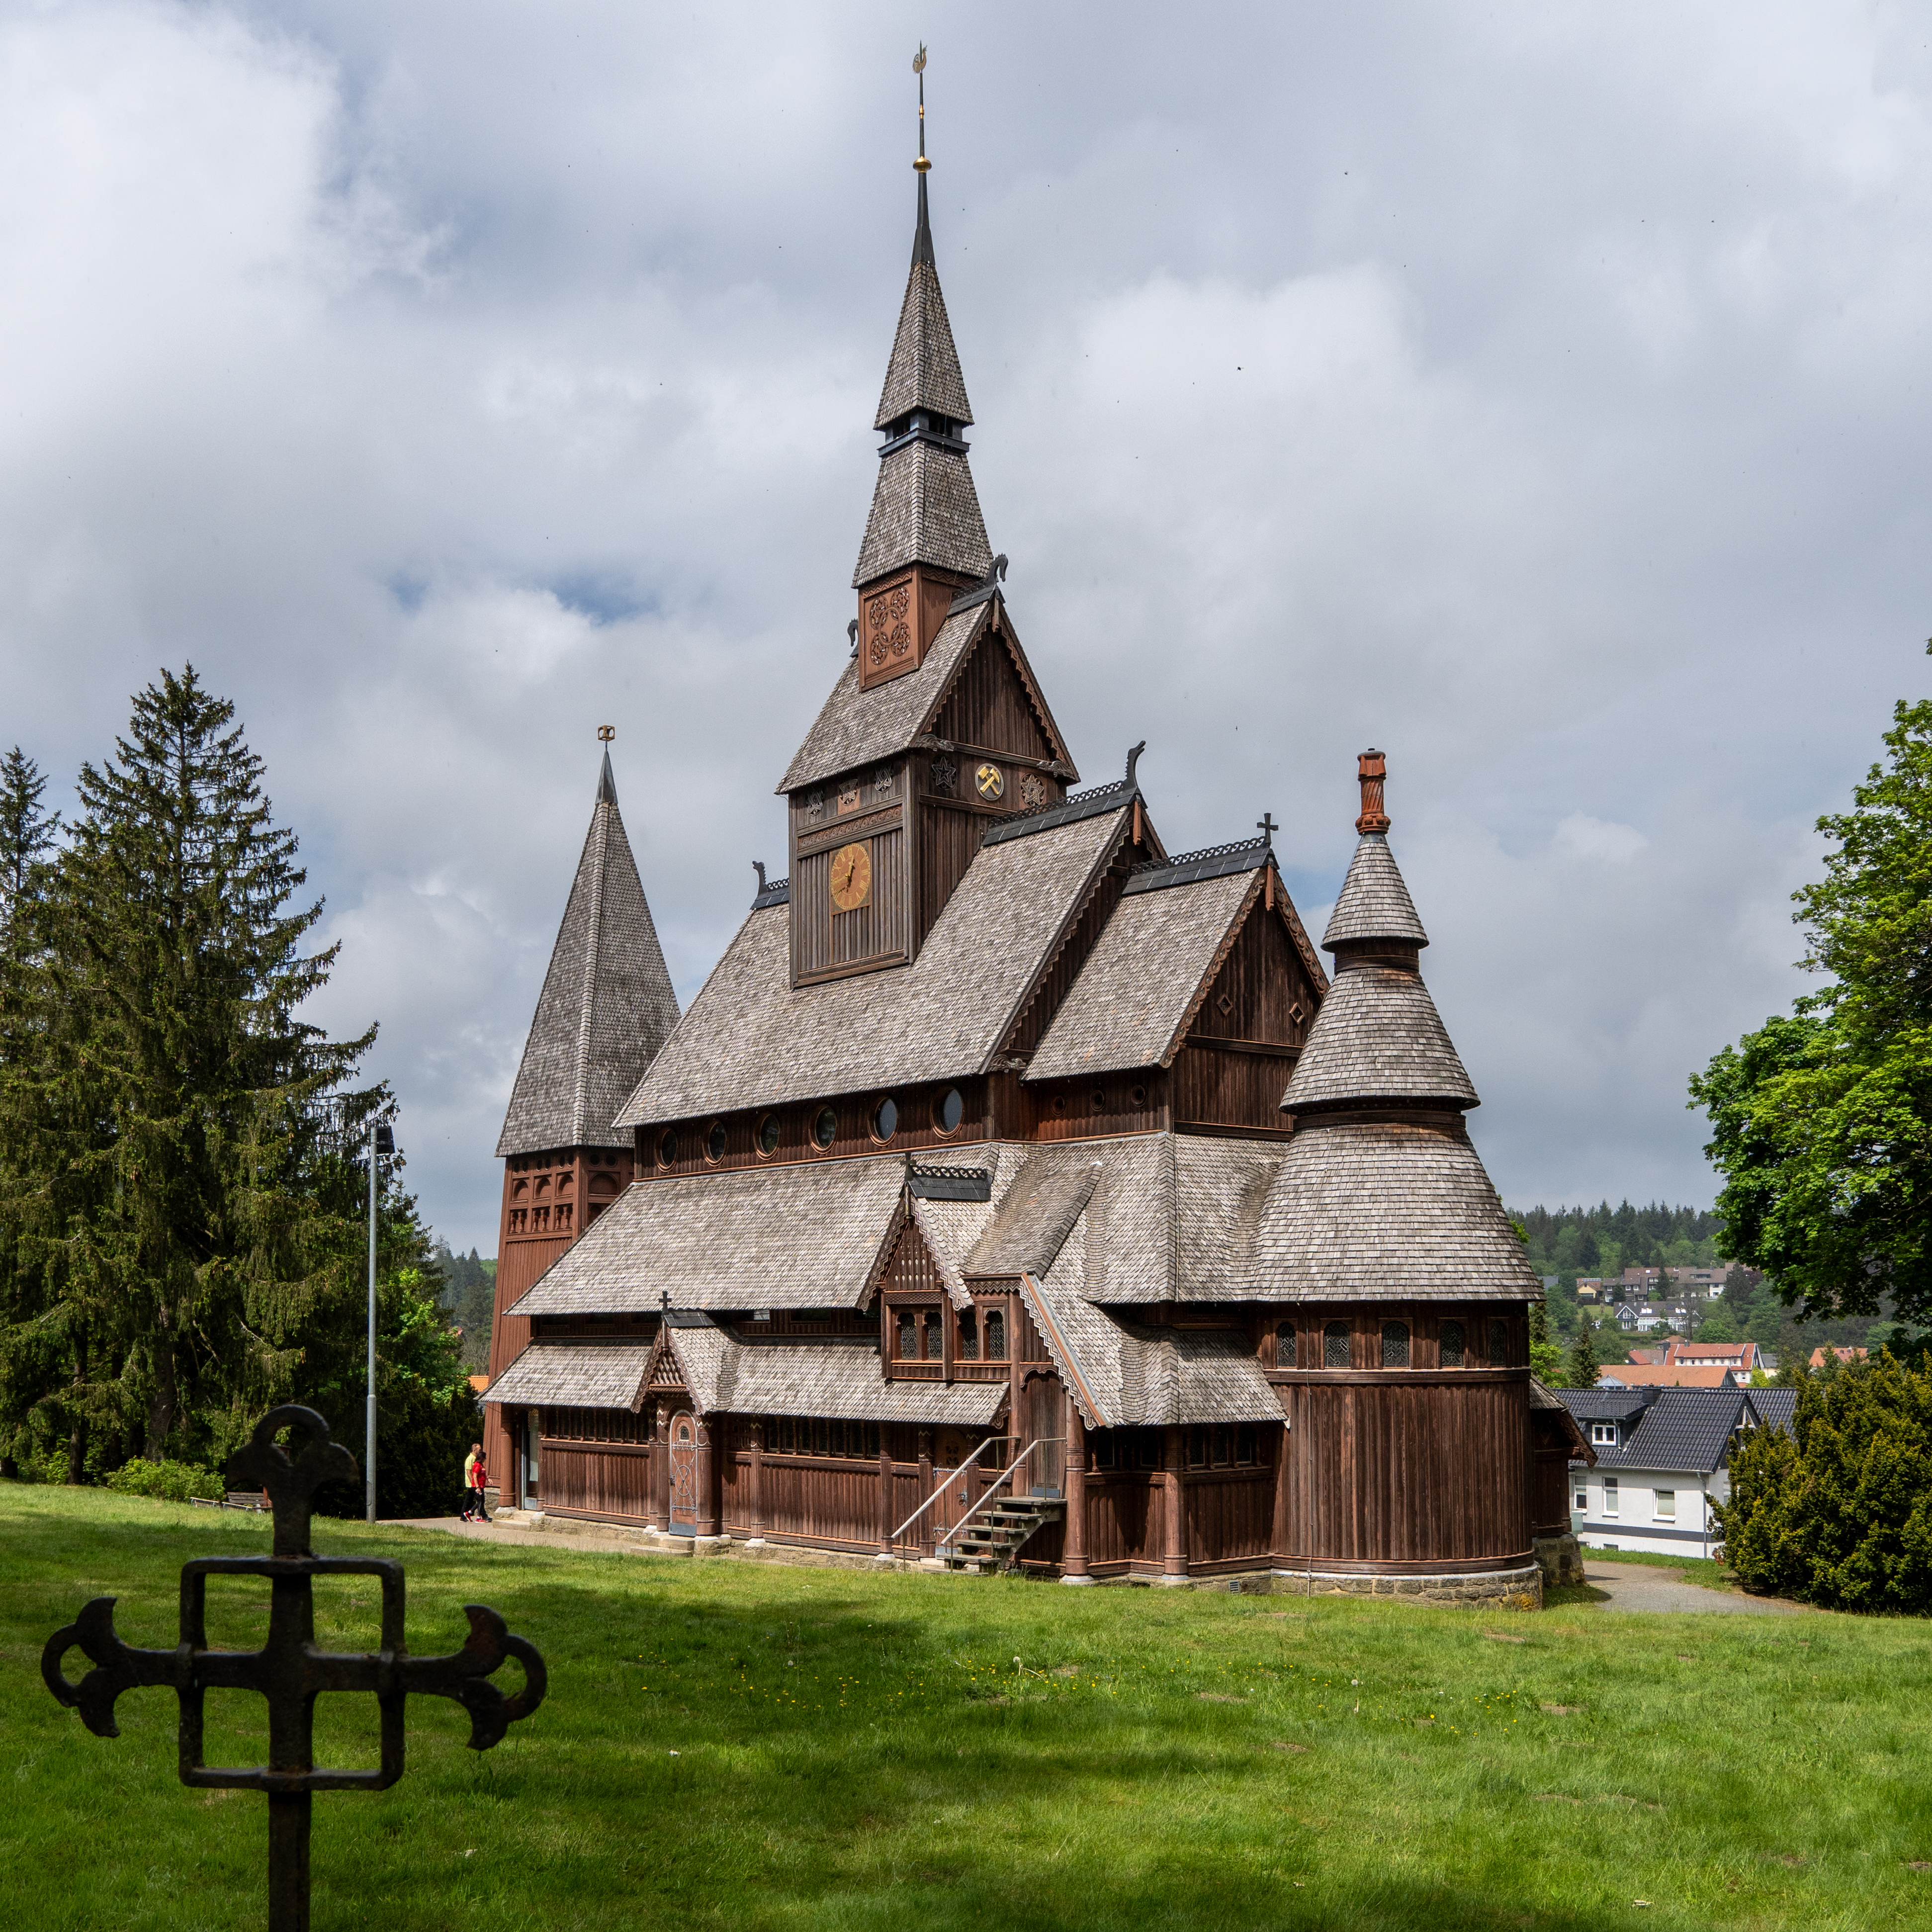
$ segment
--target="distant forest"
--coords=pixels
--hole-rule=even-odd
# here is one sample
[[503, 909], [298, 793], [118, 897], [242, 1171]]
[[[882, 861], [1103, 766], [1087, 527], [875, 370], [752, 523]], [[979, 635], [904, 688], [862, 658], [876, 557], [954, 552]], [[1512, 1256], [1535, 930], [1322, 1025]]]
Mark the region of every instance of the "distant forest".
[[[1574, 1338], [1580, 1316], [1574, 1288], [1578, 1276], [1618, 1276], [1627, 1266], [1714, 1267], [1721, 1263], [1716, 1247], [1721, 1224], [1711, 1211], [1655, 1203], [1639, 1208], [1627, 1201], [1614, 1208], [1606, 1201], [1596, 1208], [1508, 1209], [1526, 1234], [1532, 1264], [1544, 1277], [1558, 1277], [1549, 1294], [1548, 1312], [1552, 1328], [1563, 1342]], [[1703, 1306], [1696, 1334], [1710, 1341], [1752, 1340], [1784, 1356], [1824, 1346], [1878, 1346], [1894, 1340], [1895, 1324], [1888, 1320], [1859, 1318], [1798, 1324], [1766, 1280], [1748, 1292], [1741, 1288]], [[1630, 1346], [1611, 1327], [1596, 1344], [1600, 1360], [1621, 1360]], [[1600, 1322], [1601, 1311], [1592, 1310], [1592, 1319]]]
[[486, 1372], [492, 1323], [496, 1259], [481, 1258], [474, 1247], [466, 1257], [455, 1255], [446, 1245], [441, 1245], [435, 1257], [442, 1286], [438, 1299], [461, 1334], [462, 1361], [466, 1371], [472, 1373]]

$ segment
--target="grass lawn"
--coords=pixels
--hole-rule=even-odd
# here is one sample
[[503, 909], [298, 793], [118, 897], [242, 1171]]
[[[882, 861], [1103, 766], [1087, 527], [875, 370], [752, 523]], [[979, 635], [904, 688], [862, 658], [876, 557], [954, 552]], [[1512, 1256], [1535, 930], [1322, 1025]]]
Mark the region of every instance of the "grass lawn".
[[[548, 1702], [487, 1756], [468, 1752], [463, 1714], [442, 1700], [412, 1700], [406, 1777], [388, 1792], [316, 1799], [316, 1932], [458, 1928], [1064, 1928], [1802, 1927], [1810, 1932], [1932, 1922], [1932, 1625], [1820, 1616], [1631, 1618], [1576, 1606], [1533, 1616], [1196, 1592], [1096, 1589], [515, 1549], [414, 1532], [322, 1523], [320, 1547], [406, 1558], [412, 1650], [454, 1648], [466, 1600], [493, 1604], [548, 1657]], [[1, 1485], [0, 1923], [11, 1929], [236, 1928], [261, 1924], [266, 1804], [254, 1794], [188, 1792], [176, 1780], [173, 1694], [149, 1689], [122, 1699], [118, 1740], [94, 1738], [39, 1684], [40, 1646], [92, 1594], [116, 1594], [120, 1634], [148, 1646], [173, 1642], [177, 1565], [189, 1555], [266, 1550], [266, 1521], [86, 1492]], [[209, 1760], [260, 1761], [260, 1700], [210, 1696]], [[326, 1642], [374, 1644], [374, 1585], [317, 1588]], [[340, 1762], [373, 1761], [373, 1702], [327, 1699], [320, 1732]], [[253, 1641], [263, 1605], [235, 1582], [211, 1594], [214, 1641]], [[1660, 1660], [1634, 1682], [1633, 1641]]]

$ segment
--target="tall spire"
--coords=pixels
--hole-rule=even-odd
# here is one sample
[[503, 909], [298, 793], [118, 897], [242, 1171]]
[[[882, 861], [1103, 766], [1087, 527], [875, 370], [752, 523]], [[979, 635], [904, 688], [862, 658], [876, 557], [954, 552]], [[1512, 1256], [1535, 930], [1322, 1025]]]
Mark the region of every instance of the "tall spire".
[[[677, 1003], [619, 810], [608, 748], [604, 752], [592, 816], [523, 1054], [496, 1151], [500, 1156], [578, 1147], [626, 1145], [632, 1136], [610, 1126], [613, 1118], [678, 1022]], [[614, 731], [607, 725], [598, 730], [607, 746]]]
[[914, 67], [920, 78], [920, 150], [914, 164], [917, 184], [917, 216], [911, 263], [897, 330], [873, 427], [884, 434], [880, 471], [854, 577], [854, 588], [863, 587], [913, 565], [922, 564], [968, 578], [983, 578], [992, 555], [966, 459], [968, 446], [959, 434], [974, 421], [936, 268], [928, 206], [923, 94], [926, 51], [922, 45]]

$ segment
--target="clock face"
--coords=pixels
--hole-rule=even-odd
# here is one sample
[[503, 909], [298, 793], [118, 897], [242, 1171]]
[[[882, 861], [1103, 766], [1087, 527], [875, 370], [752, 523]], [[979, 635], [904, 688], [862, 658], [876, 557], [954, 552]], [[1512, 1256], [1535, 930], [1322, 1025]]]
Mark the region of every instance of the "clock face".
[[832, 855], [830, 874], [830, 896], [836, 910], [848, 912], [864, 906], [869, 899], [872, 883], [872, 864], [868, 848], [864, 843], [851, 843], [837, 850]]
[[1002, 796], [1006, 788], [1004, 776], [998, 766], [990, 763], [980, 764], [975, 772], [975, 782], [979, 796], [988, 802], [998, 801]]

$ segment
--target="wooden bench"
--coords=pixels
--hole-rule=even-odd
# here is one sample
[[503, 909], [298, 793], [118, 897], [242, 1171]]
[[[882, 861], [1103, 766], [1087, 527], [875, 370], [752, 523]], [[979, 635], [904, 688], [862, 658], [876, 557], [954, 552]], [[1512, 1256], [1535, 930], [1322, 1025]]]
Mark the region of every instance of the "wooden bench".
[[190, 1499], [194, 1503], [200, 1506], [265, 1513], [270, 1510], [271, 1505], [260, 1491], [227, 1492], [224, 1497], [218, 1498], [196, 1497]]

